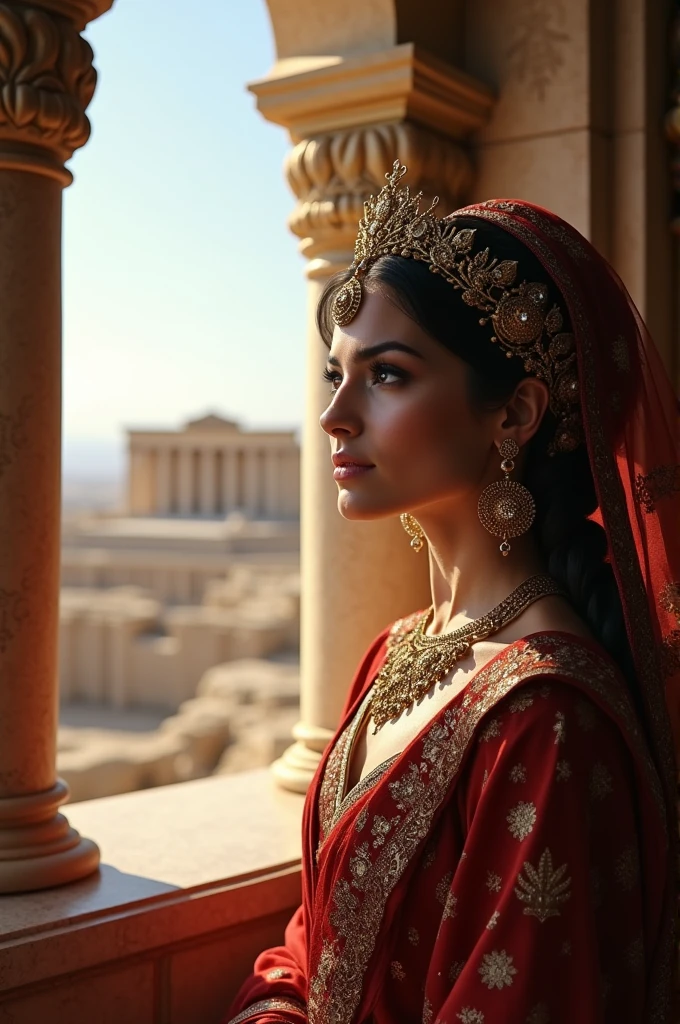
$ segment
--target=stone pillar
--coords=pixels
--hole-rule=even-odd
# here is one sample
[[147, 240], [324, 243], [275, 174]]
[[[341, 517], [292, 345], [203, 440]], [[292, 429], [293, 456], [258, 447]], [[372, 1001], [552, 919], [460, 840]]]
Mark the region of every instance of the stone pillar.
[[98, 868], [99, 852], [94, 843], [79, 836], [58, 811], [69, 790], [55, 775], [57, 711], [57, 656], [60, 545], [61, 353], [61, 249], [62, 189], [73, 180], [63, 164], [87, 140], [90, 126], [84, 112], [93, 94], [96, 80], [90, 46], [78, 35], [88, 21], [110, 8], [112, 0], [37, 0], [34, 5], [7, 0], [0, 5], [0, 235], [0, 561], [0, 893], [44, 888], [81, 878]]
[[296, 742], [273, 767], [282, 786], [304, 792], [336, 725], [347, 689], [363, 652], [374, 636], [392, 620], [429, 603], [427, 559], [415, 557], [397, 516], [387, 521], [355, 523], [344, 520], [337, 511], [337, 487], [332, 477], [329, 440], [317, 422], [329, 398], [321, 375], [327, 352], [316, 330], [314, 315], [320, 293], [328, 276], [351, 265], [356, 231], [366, 197], [380, 189], [396, 158], [409, 167], [408, 182], [414, 192], [422, 189], [427, 199], [437, 191], [442, 215], [460, 204], [471, 181], [471, 163], [457, 140], [483, 122], [493, 101], [488, 89], [440, 61], [431, 62], [410, 43], [387, 51], [342, 59], [329, 66], [287, 75], [283, 68], [251, 86], [263, 116], [288, 128], [295, 146], [287, 162], [287, 177], [298, 203], [288, 222], [308, 260], [307, 393], [302, 457], [301, 552], [302, 574], [301, 641], [301, 720], [293, 731]]
[[205, 448], [200, 452], [200, 497], [199, 506], [201, 514], [208, 516], [214, 516], [216, 511], [216, 454], [213, 449]]
[[282, 493], [280, 473], [281, 459], [281, 453], [279, 449], [269, 447], [265, 452], [264, 477], [264, 512], [266, 516], [276, 519], [282, 515]]
[[260, 488], [260, 470], [258, 454], [258, 450], [254, 448], [248, 447], [245, 450], [245, 485], [244, 504], [246, 513], [250, 516], [254, 518], [259, 514]]
[[140, 449], [135, 445], [130, 447], [129, 456], [128, 503], [129, 515], [143, 515], [148, 513], [150, 503], [149, 498], [150, 464], [151, 460], [149, 450]]
[[190, 449], [180, 448], [178, 452], [178, 511], [181, 516], [189, 516], [193, 514], [194, 500], [193, 459], [193, 451]]
[[171, 474], [171, 449], [165, 445], [160, 445], [157, 451], [157, 462], [155, 511], [162, 516], [170, 515], [172, 503], [171, 493], [172, 489]]
[[225, 515], [234, 510], [238, 506], [237, 495], [237, 450], [232, 447], [223, 449], [223, 461], [222, 465], [223, 479], [223, 483], [222, 487], [224, 500], [224, 507], [223, 511]]

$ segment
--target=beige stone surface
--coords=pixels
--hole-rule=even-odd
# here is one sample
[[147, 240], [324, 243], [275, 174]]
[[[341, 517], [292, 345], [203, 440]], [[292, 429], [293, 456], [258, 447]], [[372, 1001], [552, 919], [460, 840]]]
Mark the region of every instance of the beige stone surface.
[[587, 130], [574, 130], [518, 140], [480, 144], [477, 151], [477, 173], [470, 197], [471, 202], [479, 202], [491, 198], [515, 198], [528, 200], [553, 210], [588, 236], [591, 232], [591, 200], [590, 175], [591, 133]]
[[82, 702], [74, 706], [66, 705], [63, 716], [68, 723], [59, 727], [57, 769], [69, 785], [71, 802], [87, 800], [199, 778], [209, 774], [242, 771], [270, 764], [285, 751], [299, 708], [299, 664], [295, 654], [285, 654], [277, 661], [249, 657], [211, 667], [199, 681], [196, 696], [182, 702], [173, 715], [154, 715], [151, 708], [122, 710], [101, 704], [88, 706]]
[[246, 657], [261, 658], [283, 651], [295, 652], [299, 644], [299, 575], [293, 570], [271, 566], [257, 569], [238, 568], [222, 581], [214, 580], [204, 593], [203, 604], [165, 608], [143, 589], [131, 586], [107, 589], [61, 588], [60, 685], [62, 700], [89, 699], [122, 707], [131, 705], [175, 707], [194, 696], [198, 680], [207, 669], [226, 660]]
[[586, 0], [518, 0], [514, 3], [500, 3], [496, 0], [479, 0], [466, 5], [465, 46], [465, 67], [472, 74], [494, 88], [497, 98], [490, 119], [477, 135], [476, 142], [503, 141], [560, 133], [569, 130], [582, 130], [591, 124], [592, 93], [591, 88], [590, 23], [592, 5]]

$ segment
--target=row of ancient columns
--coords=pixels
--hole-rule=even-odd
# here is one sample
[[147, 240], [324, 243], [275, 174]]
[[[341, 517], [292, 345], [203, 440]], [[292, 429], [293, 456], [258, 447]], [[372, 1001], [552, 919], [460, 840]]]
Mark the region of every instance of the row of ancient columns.
[[130, 478], [129, 511], [134, 515], [216, 516], [239, 510], [252, 517], [289, 518], [299, 515], [299, 453], [293, 449], [243, 447], [205, 448], [200, 449], [163, 446], [156, 449], [133, 448], [130, 457]]

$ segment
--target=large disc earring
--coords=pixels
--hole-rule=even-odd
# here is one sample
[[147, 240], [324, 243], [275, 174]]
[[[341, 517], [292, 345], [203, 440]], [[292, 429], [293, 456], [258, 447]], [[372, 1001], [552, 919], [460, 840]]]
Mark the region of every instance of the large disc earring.
[[515, 466], [514, 460], [519, 452], [519, 447], [514, 440], [507, 438], [500, 444], [499, 453], [502, 459], [501, 468], [504, 474], [504, 478], [487, 486], [480, 496], [478, 503], [478, 513], [480, 521], [487, 531], [494, 536], [502, 538], [500, 549], [503, 556], [507, 556], [511, 549], [508, 539], [520, 536], [529, 530], [535, 518], [535, 503], [530, 491], [520, 483], [509, 478]]
[[420, 552], [424, 544], [424, 534], [419, 524], [410, 513], [404, 513], [400, 515], [400, 520], [406, 532], [411, 538], [410, 545], [416, 553]]

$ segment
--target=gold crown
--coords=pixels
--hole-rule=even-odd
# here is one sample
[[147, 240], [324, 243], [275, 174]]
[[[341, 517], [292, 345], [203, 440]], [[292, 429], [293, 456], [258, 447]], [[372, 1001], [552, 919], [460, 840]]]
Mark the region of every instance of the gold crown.
[[508, 358], [519, 355], [527, 373], [546, 382], [550, 392], [550, 408], [559, 424], [549, 452], [574, 450], [582, 439], [574, 334], [562, 330], [564, 319], [558, 304], [548, 308], [548, 289], [545, 284], [524, 281], [516, 285], [518, 261], [492, 258], [488, 247], [471, 255], [477, 229], [467, 228], [457, 229], [455, 221], [438, 218], [432, 213], [439, 200], [437, 196], [426, 211], [420, 212], [421, 192], [412, 197], [408, 186], [397, 186], [407, 169], [396, 160], [378, 197], [372, 196], [364, 203], [364, 215], [359, 225], [351, 276], [336, 292], [332, 305], [332, 316], [338, 326], [346, 326], [357, 314], [363, 295], [362, 280], [371, 264], [383, 255], [396, 255], [426, 262], [431, 272], [439, 274], [461, 293], [462, 301], [486, 314], [478, 322], [484, 327], [490, 320], [494, 329], [490, 341], [498, 344]]

